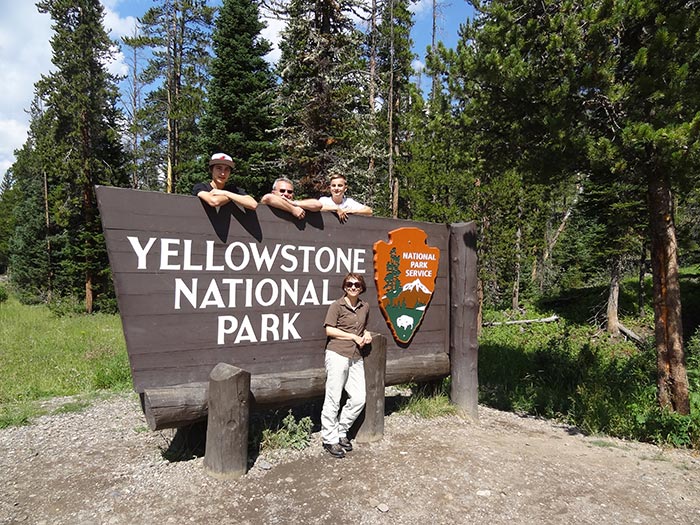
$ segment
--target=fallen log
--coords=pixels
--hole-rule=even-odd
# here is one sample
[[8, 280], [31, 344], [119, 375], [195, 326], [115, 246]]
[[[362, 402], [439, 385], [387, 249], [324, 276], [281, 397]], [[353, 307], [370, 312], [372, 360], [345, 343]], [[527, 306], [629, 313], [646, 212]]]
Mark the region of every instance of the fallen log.
[[618, 327], [620, 331], [621, 332], [628, 337], [638, 343], [643, 343], [644, 341], [642, 337], [638, 335], [633, 331], [618, 323]]
[[518, 320], [499, 322], [484, 322], [481, 326], [488, 326], [509, 325], [524, 324], [539, 323], [543, 323], [556, 322], [560, 319], [557, 315], [553, 315], [549, 317], [536, 319]]
[[[208, 381], [146, 389], [143, 393], [142, 405], [147, 423], [151, 430], [160, 430], [168, 428], [177, 428], [208, 419]], [[325, 390], [325, 369], [320, 368], [293, 372], [253, 375], [250, 381], [251, 400], [257, 406], [273, 406], [322, 396]], [[425, 381], [447, 376], [450, 372], [449, 356], [444, 353], [405, 357], [388, 361], [386, 366], [385, 385], [388, 386], [416, 381]]]

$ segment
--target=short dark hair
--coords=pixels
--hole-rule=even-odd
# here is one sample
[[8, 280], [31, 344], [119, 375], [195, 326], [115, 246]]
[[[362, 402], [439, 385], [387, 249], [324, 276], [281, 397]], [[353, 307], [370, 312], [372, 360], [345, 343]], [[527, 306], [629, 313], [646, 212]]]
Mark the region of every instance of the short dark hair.
[[352, 279], [358, 281], [361, 286], [361, 292], [366, 291], [366, 284], [363, 276], [359, 274], [353, 273], [348, 273], [343, 280], [342, 287], [344, 290], [347, 284], [348, 280]]

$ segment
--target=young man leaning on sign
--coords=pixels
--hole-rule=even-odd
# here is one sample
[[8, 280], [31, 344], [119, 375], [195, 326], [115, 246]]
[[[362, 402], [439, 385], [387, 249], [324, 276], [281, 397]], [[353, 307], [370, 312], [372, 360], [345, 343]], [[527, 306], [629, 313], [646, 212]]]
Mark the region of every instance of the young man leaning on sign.
[[[367, 289], [362, 274], [348, 273], [343, 281], [344, 295], [329, 306], [324, 322], [327, 338], [325, 354], [326, 381], [324, 402], [321, 415], [321, 435], [324, 449], [335, 457], [341, 458], [353, 448], [347, 436], [348, 431], [364, 407], [366, 398], [363, 353], [363, 348], [371, 342], [370, 332], [366, 329], [369, 316], [369, 304], [358, 297]], [[338, 412], [343, 388], [347, 392], [348, 398], [339, 416]]]
[[211, 181], [194, 184], [191, 195], [195, 195], [210, 206], [215, 207], [221, 206], [229, 202], [233, 202], [246, 209], [255, 210], [257, 206], [257, 201], [252, 197], [246, 194], [244, 190], [232, 184], [228, 184], [228, 180], [235, 165], [231, 157], [224, 153], [216, 153], [211, 158], [209, 162], [209, 168], [211, 176]]
[[370, 207], [363, 204], [346, 195], [348, 188], [346, 176], [339, 174], [335, 174], [330, 177], [330, 196], [323, 196], [318, 199], [323, 204], [322, 211], [329, 211], [336, 212], [341, 223], [348, 221], [349, 214], [372, 215], [373, 211]]
[[283, 177], [275, 180], [272, 188], [272, 192], [267, 194], [261, 199], [261, 203], [266, 205], [275, 207], [291, 213], [296, 219], [303, 219], [307, 211], [320, 211], [322, 207], [321, 201], [314, 199], [306, 199], [294, 200], [294, 186], [292, 181], [287, 178]]

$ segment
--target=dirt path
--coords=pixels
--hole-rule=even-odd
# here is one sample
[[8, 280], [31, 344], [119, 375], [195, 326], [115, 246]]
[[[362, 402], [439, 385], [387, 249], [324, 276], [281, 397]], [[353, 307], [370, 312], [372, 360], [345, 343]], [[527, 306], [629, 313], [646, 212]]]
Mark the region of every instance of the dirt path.
[[455, 417], [427, 421], [395, 414], [387, 417], [384, 441], [359, 446], [341, 461], [322, 451], [317, 433], [311, 448], [259, 458], [245, 477], [233, 482], [218, 481], [203, 474], [201, 458], [172, 464], [160, 455], [172, 434], [148, 432], [135, 395], [100, 402], [83, 413], [44, 417], [31, 426], [0, 430], [0, 523], [67, 524], [237, 523], [250, 524], [432, 524], [473, 523], [559, 524], [564, 523], [619, 524], [700, 523], [700, 457], [688, 451], [662, 450], [653, 446], [606, 438], [584, 437], [567, 427], [480, 407], [480, 422], [476, 424]]

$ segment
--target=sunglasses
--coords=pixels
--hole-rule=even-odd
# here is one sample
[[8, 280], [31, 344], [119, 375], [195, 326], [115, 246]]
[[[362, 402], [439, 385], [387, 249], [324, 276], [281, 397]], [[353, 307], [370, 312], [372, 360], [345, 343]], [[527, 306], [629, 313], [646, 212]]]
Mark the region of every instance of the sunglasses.
[[286, 193], [291, 195], [292, 193], [293, 195], [294, 191], [293, 189], [284, 189], [282, 188], [277, 190], [279, 193], [284, 194]]
[[345, 288], [350, 288], [361, 289], [362, 287], [361, 283], [357, 282], [346, 282], [345, 284]]

